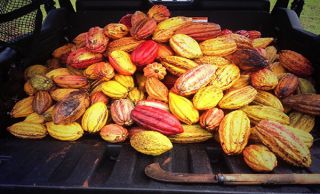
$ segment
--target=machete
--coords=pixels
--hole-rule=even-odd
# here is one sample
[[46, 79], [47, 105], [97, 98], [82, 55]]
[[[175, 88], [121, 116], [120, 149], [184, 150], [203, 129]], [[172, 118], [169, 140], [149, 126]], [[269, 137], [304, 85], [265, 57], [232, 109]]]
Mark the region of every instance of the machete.
[[213, 174], [209, 173], [205, 174], [181, 173], [175, 173], [167, 171], [161, 168], [160, 163], [153, 163], [146, 166], [145, 170], [145, 174], [149, 177], [156, 180], [164, 182], [179, 183], [216, 183], [232, 185], [246, 185], [269, 184], [320, 184], [320, 174]]

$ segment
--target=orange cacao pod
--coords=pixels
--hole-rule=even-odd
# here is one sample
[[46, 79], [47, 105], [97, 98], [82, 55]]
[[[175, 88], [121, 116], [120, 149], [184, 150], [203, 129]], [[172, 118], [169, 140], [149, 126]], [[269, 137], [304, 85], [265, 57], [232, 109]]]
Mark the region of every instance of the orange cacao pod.
[[147, 17], [153, 18], [156, 22], [160, 22], [169, 18], [170, 16], [170, 12], [166, 6], [162, 5], [153, 5], [148, 11], [147, 15], [149, 16]]
[[34, 95], [36, 93], [36, 89], [33, 88], [29, 80], [26, 82], [25, 82], [24, 86], [24, 90], [26, 93], [27, 94], [30, 96]]
[[176, 81], [173, 88], [176, 93], [184, 96], [196, 93], [201, 87], [205, 86], [211, 81], [212, 77], [216, 71], [217, 67], [212, 65], [204, 64], [205, 65], [200, 65], [194, 68], [189, 70], [185, 73], [180, 76]]
[[72, 49], [75, 45], [71, 43], [68, 43], [56, 49], [52, 52], [52, 55], [53, 57], [61, 60], [62, 58], [66, 58], [71, 51]]
[[29, 96], [29, 97], [22, 99], [17, 102], [16, 103], [12, 109], [10, 113], [11, 117], [15, 118], [24, 117], [28, 116], [29, 115], [34, 112], [32, 106], [32, 104], [34, 96]]
[[135, 24], [132, 24], [132, 29], [131, 27], [130, 32], [131, 36], [138, 40], [146, 39], [147, 38], [152, 35], [155, 30], [157, 26], [157, 24], [155, 20], [151, 18], [146, 18], [139, 21]]
[[281, 50], [279, 54], [279, 58], [280, 64], [286, 68], [289, 71], [299, 76], [308, 76], [312, 75], [313, 71], [313, 68], [311, 62], [306, 58], [302, 55], [294, 51], [288, 50]]
[[129, 126], [133, 124], [133, 121], [130, 116], [131, 112], [134, 108], [134, 104], [128, 99], [119, 99], [121, 100], [116, 100], [111, 104], [110, 109], [112, 120], [117, 124], [123, 126], [121, 125]]
[[224, 152], [228, 155], [240, 154], [247, 144], [249, 138], [250, 132], [250, 121], [246, 114], [242, 111], [241, 110], [237, 110], [229, 113], [224, 117], [220, 124], [219, 129], [219, 138], [221, 146], [222, 147]]
[[119, 125], [115, 124], [111, 124], [104, 126], [100, 131], [100, 135], [102, 139], [108, 142], [112, 143], [116, 143], [123, 142], [127, 139], [128, 135], [128, 130], [125, 128]]
[[90, 79], [98, 79], [103, 81], [107, 81], [111, 80], [114, 76], [115, 75], [114, 70], [114, 69], [109, 63], [103, 62], [98, 62], [100, 63], [95, 63], [91, 65], [84, 70], [83, 74]]
[[134, 74], [136, 70], [136, 66], [132, 63], [130, 56], [127, 52], [118, 50], [111, 52], [109, 56], [109, 61], [114, 68], [119, 74], [126, 75], [130, 75]]
[[86, 40], [87, 32], [83, 32], [85, 33], [81, 33], [76, 36], [73, 40], [72, 42], [76, 45], [76, 48], [80, 48], [85, 46], [86, 42]]
[[109, 99], [108, 98], [102, 91], [100, 91], [93, 93], [90, 97], [90, 102], [91, 102], [90, 104], [92, 105], [97, 102], [103, 102], [104, 104], [108, 104]]
[[129, 31], [126, 25], [119, 23], [111, 23], [107, 25], [104, 28], [104, 34], [108, 37], [114, 39], [118, 39], [123, 37], [127, 35]]
[[142, 20], [147, 18], [147, 15], [144, 13], [140, 11], [135, 11], [133, 15], [132, 13], [131, 20], [131, 27], [132, 27], [136, 25]]
[[58, 76], [52, 79], [58, 86], [65, 88], [81, 88], [87, 85], [88, 85], [88, 81], [86, 77], [82, 76], [74, 75], [61, 75], [63, 76]]
[[275, 95], [280, 98], [284, 98], [291, 95], [296, 92], [297, 89], [299, 85], [299, 82], [298, 77], [290, 73], [287, 73], [283, 75], [279, 81], [279, 82], [274, 91]]
[[292, 95], [283, 99], [282, 102], [286, 105], [297, 111], [308, 114], [313, 115], [320, 115], [320, 95], [318, 94], [299, 94], [297, 95]]
[[174, 55], [174, 51], [169, 46], [161, 44], [158, 44], [159, 46], [158, 52], [157, 59], [161, 59], [166, 57], [168, 56], [172, 56]]
[[40, 114], [44, 113], [47, 109], [51, 107], [52, 103], [52, 99], [49, 93], [50, 92], [44, 91], [37, 91], [35, 95], [32, 102], [32, 107], [34, 111], [35, 112], [39, 114]]
[[149, 64], [143, 69], [144, 75], [144, 76], [148, 78], [149, 77], [154, 77], [160, 80], [162, 80], [165, 76], [167, 74], [166, 72], [166, 68], [162, 66], [162, 64], [155, 62], [150, 64]]
[[107, 51], [105, 55], [107, 55], [108, 56], [112, 51], [119, 50], [127, 52], [130, 52], [134, 50], [137, 46], [143, 42], [143, 40], [137, 40], [132, 37], [124, 37], [119, 39], [111, 41], [108, 45], [107, 47]]
[[218, 129], [220, 123], [224, 117], [224, 113], [221, 109], [215, 108], [211, 108], [213, 109], [209, 109], [203, 113], [200, 117], [200, 123], [201, 127], [206, 129], [211, 132], [212, 132]]
[[98, 27], [94, 27], [90, 28], [86, 35], [86, 47], [91, 51], [97, 53], [101, 53], [105, 51], [109, 40], [109, 38], [105, 36], [105, 35], [102, 28]]
[[148, 77], [146, 83], [146, 90], [149, 96], [153, 98], [154, 99], [166, 102], [168, 102], [168, 88], [160, 81], [157, 78], [153, 77]]
[[175, 31], [175, 34], [184, 34], [189, 36], [198, 41], [202, 41], [213, 38], [217, 37], [220, 34], [221, 30], [220, 25], [213, 23], [205, 23], [191, 22], [193, 23], [188, 23], [182, 26]]
[[86, 48], [80, 48], [70, 52], [67, 59], [67, 65], [69, 65], [77, 69], [83, 69], [94, 63], [96, 63], [102, 61], [103, 56], [99, 53], [94, 53], [90, 51]]
[[251, 76], [251, 85], [257, 89], [266, 90], [270, 90], [274, 89], [277, 85], [278, 83], [278, 79], [276, 75], [273, 72], [266, 68], [262, 69], [252, 73]]

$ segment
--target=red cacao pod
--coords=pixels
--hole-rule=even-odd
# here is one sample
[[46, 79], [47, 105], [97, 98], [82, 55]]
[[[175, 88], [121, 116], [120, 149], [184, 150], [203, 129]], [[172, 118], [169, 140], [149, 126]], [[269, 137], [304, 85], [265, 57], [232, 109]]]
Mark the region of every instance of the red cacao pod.
[[136, 64], [138, 66], [144, 66], [153, 62], [157, 58], [159, 46], [155, 41], [149, 40], [142, 43], [132, 52], [131, 57], [132, 62]]
[[183, 132], [183, 129], [181, 124], [178, 119], [168, 112], [164, 110], [148, 106], [144, 106], [138, 105], [133, 109], [131, 113], [131, 117], [135, 122], [144, 127], [152, 130], [157, 131], [165, 135], [173, 135], [178, 134]]
[[70, 52], [67, 59], [67, 64], [73, 67], [78, 69], [82, 69], [86, 68], [92, 64], [95, 63], [102, 61], [103, 55], [99, 53], [94, 53], [90, 51], [86, 48], [80, 48]]

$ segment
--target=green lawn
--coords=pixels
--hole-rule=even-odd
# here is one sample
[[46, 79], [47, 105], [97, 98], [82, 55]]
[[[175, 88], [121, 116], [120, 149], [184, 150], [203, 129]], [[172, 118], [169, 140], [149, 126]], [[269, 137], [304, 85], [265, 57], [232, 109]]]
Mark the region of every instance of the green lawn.
[[[302, 26], [307, 30], [316, 34], [320, 34], [320, 1], [318, 0], [305, 0], [305, 3], [304, 8], [301, 14], [300, 19]], [[271, 9], [272, 9], [276, 1], [277, 0], [270, 0], [271, 4]], [[75, 7], [75, 4], [76, 0], [71, 0], [71, 1]], [[289, 7], [291, 6], [291, 2], [294, 0], [290, 0]], [[56, 0], [57, 4], [56, 4], [58, 8], [60, 6]]]

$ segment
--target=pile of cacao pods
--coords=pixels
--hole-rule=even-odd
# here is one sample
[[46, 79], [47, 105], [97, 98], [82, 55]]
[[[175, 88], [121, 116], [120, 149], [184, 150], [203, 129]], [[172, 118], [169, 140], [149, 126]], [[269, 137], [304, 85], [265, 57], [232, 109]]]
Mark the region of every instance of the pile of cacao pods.
[[39, 139], [44, 138], [47, 134], [56, 139], [64, 141], [75, 141], [86, 133], [99, 134], [103, 140], [113, 143], [123, 142], [128, 139], [135, 150], [148, 155], [159, 155], [173, 148], [172, 143], [191, 143], [202, 142], [212, 138], [219, 142], [224, 152], [228, 155], [243, 154], [244, 160], [254, 171], [271, 171], [277, 164], [277, 157], [295, 166], [308, 168], [311, 164], [310, 148], [313, 142], [313, 136], [309, 133], [315, 126], [315, 116], [320, 115], [320, 95], [316, 94], [311, 78], [313, 72], [312, 63], [302, 55], [292, 50], [282, 50], [278, 52], [271, 37], [262, 38], [260, 32], [242, 30], [234, 32], [226, 29], [222, 30], [218, 24], [205, 22], [194, 22], [192, 18], [181, 16], [171, 17], [168, 9], [162, 5], [154, 5], [146, 14], [139, 11], [125, 16], [117, 23], [111, 23], [103, 27], [91, 27], [88, 32], [80, 33], [73, 41], [54, 50], [46, 65], [32, 65], [25, 70], [25, 81], [24, 89], [28, 97], [17, 102], [10, 113], [12, 117], [25, 119], [7, 128], [12, 135], [20, 138]]

